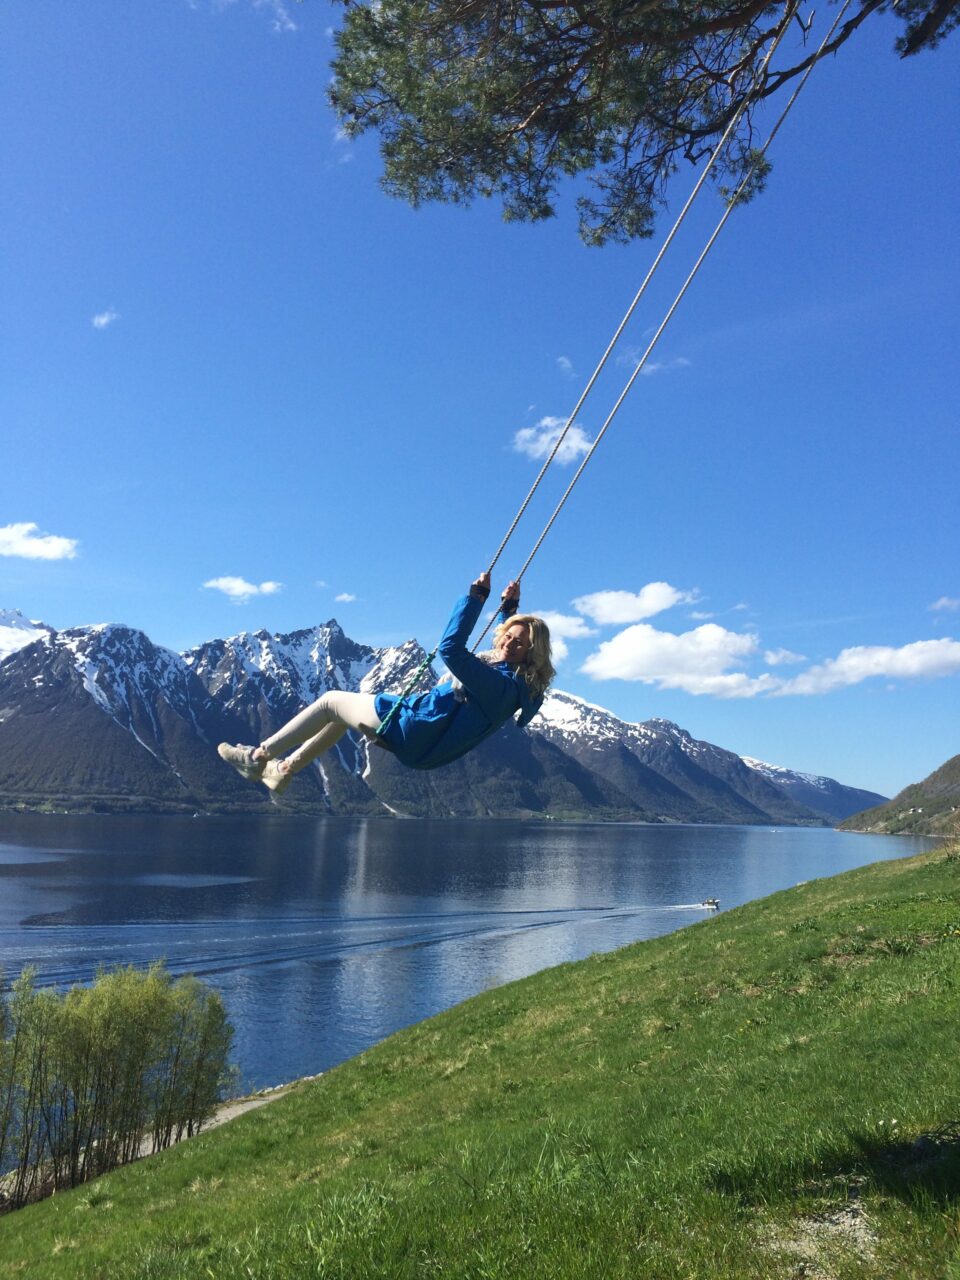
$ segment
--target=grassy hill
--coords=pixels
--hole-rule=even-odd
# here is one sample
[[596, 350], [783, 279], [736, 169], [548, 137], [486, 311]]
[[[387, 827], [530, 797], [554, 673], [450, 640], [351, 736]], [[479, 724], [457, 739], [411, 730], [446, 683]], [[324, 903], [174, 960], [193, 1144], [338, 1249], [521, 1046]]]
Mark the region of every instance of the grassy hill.
[[803, 885], [664, 937], [552, 970], [489, 992], [408, 1030], [277, 1102], [180, 1147], [0, 1220], [0, 1275], [41, 1278], [351, 1277], [564, 1278], [649, 1276], [657, 1280], [960, 1277], [960, 845], [951, 845], [903, 862], [887, 862]]
[[927, 834], [960, 837], [960, 754], [949, 760], [921, 782], [909, 786], [888, 802], [854, 815], [839, 825], [841, 829], [883, 834]]

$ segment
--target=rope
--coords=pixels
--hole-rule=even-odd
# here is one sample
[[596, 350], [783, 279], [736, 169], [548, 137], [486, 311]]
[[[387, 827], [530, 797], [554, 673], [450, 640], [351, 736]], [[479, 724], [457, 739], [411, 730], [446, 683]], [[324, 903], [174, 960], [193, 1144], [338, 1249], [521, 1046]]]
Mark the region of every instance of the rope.
[[[626, 384], [528, 556], [516, 578], [517, 583], [521, 581], [626, 397], [643, 368], [737, 203], [740, 199], [777, 134], [852, 1], [846, 0], [835, 20], [779, 117], [755, 160], [730, 199], [724, 212], [712, 234]], [[491, 624], [489, 623], [477, 642], [485, 636]]]
[[[530, 552], [515, 580], [519, 583], [529, 567], [675, 312], [792, 108], [853, 0], [846, 0], [751, 166], [735, 191], [717, 225], [679, 291]], [[753, 86], [737, 108], [621, 321], [494, 555], [487, 571], [491, 574], [599, 376], [728, 139], [762, 83], [769, 63], [798, 7], [798, 0], [793, 0], [785, 14], [776, 37], [757, 72]], [[376, 737], [383, 734], [405, 697], [413, 691], [423, 673], [436, 657], [436, 647], [425, 658], [376, 730]], [[489, 631], [499, 613], [499, 608], [479, 636], [474, 651]]]
[[799, 0], [793, 0], [786, 11], [775, 39], [756, 72], [753, 83], [732, 115], [700, 176], [668, 234], [602, 356], [584, 388], [578, 400], [489, 564], [487, 572], [492, 573], [519, 522], [556, 456], [628, 323], [704, 184], [706, 179], [734, 130], [764, 82], [768, 66], [799, 6]]

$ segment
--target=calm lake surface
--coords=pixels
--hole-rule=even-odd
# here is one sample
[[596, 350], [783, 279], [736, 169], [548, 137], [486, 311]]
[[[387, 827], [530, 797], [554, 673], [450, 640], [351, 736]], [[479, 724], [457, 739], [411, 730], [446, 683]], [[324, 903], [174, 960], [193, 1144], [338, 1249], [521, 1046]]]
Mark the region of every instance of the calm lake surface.
[[294, 818], [216, 819], [0, 815], [0, 968], [9, 979], [28, 963], [37, 967], [41, 984], [62, 986], [90, 980], [100, 964], [144, 964], [163, 956], [172, 973], [197, 973], [221, 992], [236, 1030], [234, 1053], [244, 1087], [258, 1088], [325, 1070], [397, 1030], [487, 988], [557, 964], [668, 932], [713, 914], [698, 905], [706, 897], [718, 897], [723, 910], [803, 881], [932, 848], [935, 839], [863, 836], [826, 830], [778, 828]]

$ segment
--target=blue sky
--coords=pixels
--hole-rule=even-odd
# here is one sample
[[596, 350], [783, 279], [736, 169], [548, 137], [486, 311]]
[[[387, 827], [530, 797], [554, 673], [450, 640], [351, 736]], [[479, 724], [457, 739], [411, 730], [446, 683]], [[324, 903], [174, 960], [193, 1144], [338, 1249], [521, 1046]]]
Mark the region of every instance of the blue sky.
[[[0, 604], [59, 627], [124, 621], [175, 650], [247, 629], [287, 631], [337, 618], [349, 636], [366, 643], [436, 642], [453, 597], [487, 564], [538, 469], [528, 452], [569, 412], [655, 254], [655, 241], [589, 250], [578, 240], [570, 191], [551, 224], [505, 225], [495, 204], [413, 210], [381, 194], [375, 140], [344, 141], [325, 102], [336, 11], [321, 0], [161, 0], [134, 8], [117, 0], [9, 0], [0, 14], [0, 223], [5, 257], [0, 305]], [[891, 794], [960, 751], [960, 518], [957, 503], [960, 39], [903, 64], [893, 55], [894, 20], [874, 17], [852, 44], [816, 72], [775, 144], [768, 192], [734, 215], [525, 578], [524, 606], [549, 614], [564, 645], [558, 685], [635, 721], [659, 715], [736, 752]], [[592, 439], [721, 210], [707, 192], [665, 263], [577, 424]], [[548, 478], [500, 564], [505, 581], [523, 562], [572, 472], [567, 465]], [[678, 208], [695, 177], [681, 171], [674, 189]]]

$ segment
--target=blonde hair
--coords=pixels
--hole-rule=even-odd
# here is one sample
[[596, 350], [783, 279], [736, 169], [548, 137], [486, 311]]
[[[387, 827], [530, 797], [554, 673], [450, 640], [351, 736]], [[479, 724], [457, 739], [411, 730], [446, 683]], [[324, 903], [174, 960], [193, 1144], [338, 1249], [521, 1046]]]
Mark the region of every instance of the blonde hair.
[[517, 614], [501, 622], [494, 631], [494, 647], [498, 645], [503, 634], [511, 627], [518, 624], [526, 627], [530, 641], [527, 658], [518, 670], [535, 696], [542, 698], [556, 674], [552, 662], [550, 635], [548, 626], [541, 618], [530, 614]]

